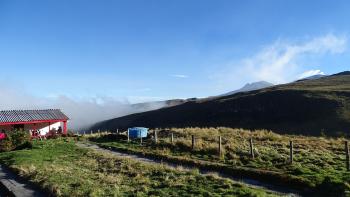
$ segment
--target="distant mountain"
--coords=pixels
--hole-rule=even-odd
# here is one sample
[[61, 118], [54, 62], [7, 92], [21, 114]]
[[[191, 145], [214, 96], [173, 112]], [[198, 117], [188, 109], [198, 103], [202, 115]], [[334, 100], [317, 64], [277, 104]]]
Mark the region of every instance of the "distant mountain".
[[255, 129], [266, 129], [281, 133], [315, 135], [319, 135], [323, 133], [329, 135], [350, 134], [350, 71], [320, 78], [316, 80], [304, 80], [247, 92], [242, 92], [225, 96], [221, 96], [204, 99], [191, 100], [174, 106], [146, 112], [134, 114], [101, 122], [92, 127], [93, 130], [102, 129], [112, 130], [118, 128], [126, 128], [134, 126], [142, 126], [151, 128], [162, 127], [160, 128], [181, 127], [217, 127], [222, 126], [238, 128]]
[[305, 78], [303, 78], [297, 81], [307, 80], [311, 80], [318, 79], [328, 76], [326, 75], [317, 74], [317, 75], [310, 76]]
[[274, 84], [264, 81], [260, 81], [258, 82], [248, 83], [241, 88], [237, 90], [226, 93], [222, 95], [219, 96], [226, 96], [241, 92], [246, 92], [250, 91], [257, 90], [269, 87], [274, 86]]

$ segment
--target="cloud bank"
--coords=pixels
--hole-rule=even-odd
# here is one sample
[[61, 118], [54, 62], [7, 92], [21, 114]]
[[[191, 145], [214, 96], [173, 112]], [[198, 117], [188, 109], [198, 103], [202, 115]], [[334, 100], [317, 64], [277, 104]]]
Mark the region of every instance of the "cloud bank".
[[[299, 60], [303, 57], [310, 55], [341, 54], [346, 50], [347, 42], [347, 36], [328, 34], [323, 36], [317, 37], [301, 42], [288, 42], [279, 40], [270, 45], [267, 46], [252, 56], [227, 65], [226, 69], [214, 77], [217, 78], [221, 78], [230, 79], [230, 81], [225, 81], [225, 83], [233, 83], [243, 81], [247, 82], [250, 81], [268, 81], [277, 84], [289, 82], [297, 79], [303, 69], [303, 63]], [[322, 72], [320, 71], [310, 71], [304, 75], [314, 72], [317, 74]]]
[[69, 124], [69, 129], [79, 130], [83, 129], [97, 122], [130, 114], [135, 113], [157, 109], [165, 106], [165, 102], [152, 102], [142, 105], [133, 105], [126, 101], [121, 101], [108, 97], [99, 97], [87, 99], [82, 99], [78, 100], [72, 99], [66, 96], [60, 96], [49, 98], [39, 98], [24, 92], [16, 87], [1, 85], [0, 88], [0, 110], [27, 109], [41, 109], [54, 108], [61, 109], [64, 113], [68, 115], [70, 119]]

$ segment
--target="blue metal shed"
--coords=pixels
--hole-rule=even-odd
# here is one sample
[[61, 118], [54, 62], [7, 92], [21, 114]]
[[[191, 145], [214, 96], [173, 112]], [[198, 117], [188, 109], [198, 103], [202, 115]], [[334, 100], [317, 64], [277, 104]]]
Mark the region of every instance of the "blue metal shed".
[[134, 128], [129, 128], [128, 130], [129, 132], [129, 136], [132, 138], [138, 138], [142, 137], [143, 138], [147, 137], [148, 132], [148, 128], [140, 127], [132, 127]]

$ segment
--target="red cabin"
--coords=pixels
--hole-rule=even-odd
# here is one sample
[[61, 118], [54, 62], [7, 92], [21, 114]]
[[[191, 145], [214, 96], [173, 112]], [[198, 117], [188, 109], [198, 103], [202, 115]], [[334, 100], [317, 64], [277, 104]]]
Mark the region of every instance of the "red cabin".
[[67, 121], [70, 119], [58, 109], [48, 109], [46, 110], [14, 110], [0, 111], [0, 131], [9, 131], [19, 129], [31, 131], [32, 136], [45, 135], [49, 134], [51, 130], [63, 134], [67, 134]]

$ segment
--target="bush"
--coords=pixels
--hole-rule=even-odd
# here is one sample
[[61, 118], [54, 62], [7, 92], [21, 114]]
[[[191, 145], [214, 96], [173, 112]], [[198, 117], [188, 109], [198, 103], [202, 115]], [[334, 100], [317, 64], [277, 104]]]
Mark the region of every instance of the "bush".
[[8, 135], [6, 138], [0, 141], [0, 152], [5, 152], [13, 150], [14, 148], [13, 144], [10, 138], [9, 137]]
[[12, 131], [7, 134], [8, 136], [12, 136], [11, 137], [12, 142], [15, 147], [18, 147], [30, 141], [31, 141], [31, 136], [29, 132], [27, 131]]
[[33, 145], [31, 141], [28, 141], [24, 142], [24, 143], [20, 145], [15, 147], [16, 150], [27, 149], [29, 149], [33, 147]]
[[1, 152], [14, 150], [15, 149], [19, 150], [17, 149], [31, 148], [32, 146], [31, 137], [29, 132], [27, 131], [19, 131], [15, 130], [17, 131], [12, 131], [6, 132], [6, 138], [0, 141], [0, 150]]

